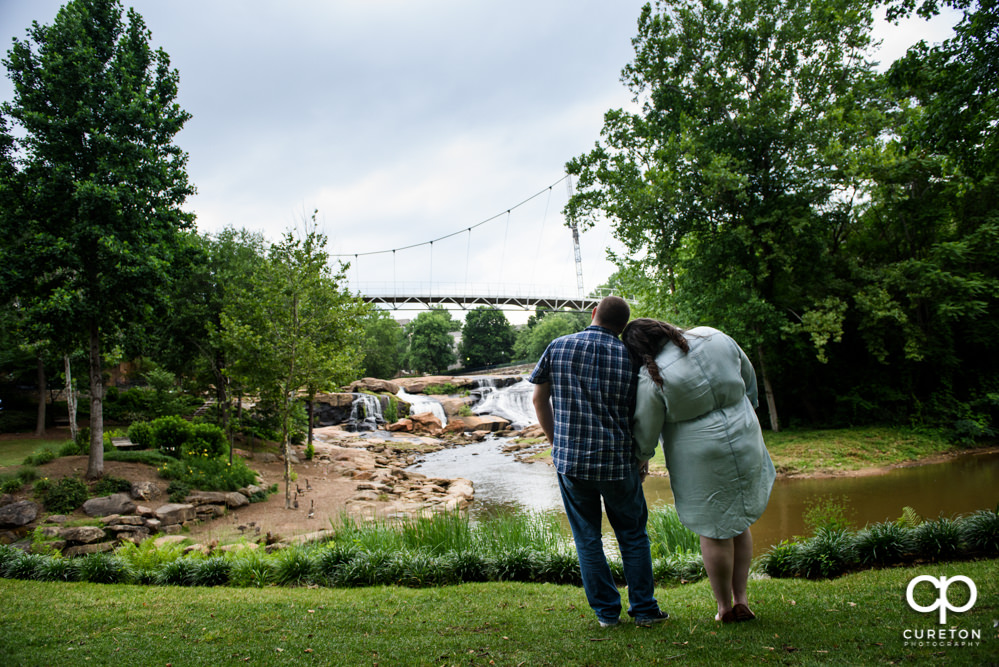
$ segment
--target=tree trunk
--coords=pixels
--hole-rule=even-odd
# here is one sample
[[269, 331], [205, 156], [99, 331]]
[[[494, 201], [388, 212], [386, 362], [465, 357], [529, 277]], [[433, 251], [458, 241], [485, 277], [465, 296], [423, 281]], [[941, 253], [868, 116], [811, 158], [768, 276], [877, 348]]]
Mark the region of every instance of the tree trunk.
[[40, 352], [37, 358], [37, 374], [38, 404], [35, 437], [44, 437], [46, 434], [45, 421], [46, 423], [46, 403], [47, 405], [46, 378], [45, 369], [43, 356]]
[[311, 395], [307, 401], [308, 434], [307, 439], [307, 447], [310, 448], [313, 446], [313, 432], [314, 410], [314, 401]]
[[777, 410], [775, 397], [766, 366], [763, 353], [762, 346], [758, 346], [757, 350], [760, 369], [760, 375], [763, 381], [768, 410], [770, 416], [771, 430], [774, 432], [780, 432], [780, 425]]
[[216, 400], [220, 410], [223, 430], [226, 434], [229, 446], [229, 463], [232, 464], [233, 460], [233, 433], [231, 427], [229, 399], [226, 386], [226, 379], [224, 374], [218, 366], [215, 371], [216, 393]]
[[90, 415], [90, 447], [86, 479], [100, 479], [104, 473], [103, 440], [103, 415], [102, 411], [104, 390], [102, 371], [99, 325], [95, 322], [90, 324], [89, 342]]
[[67, 403], [69, 424], [71, 438], [75, 443], [78, 433], [77, 416], [77, 397], [72, 378], [71, 371], [71, 363], [68, 353], [64, 358]]

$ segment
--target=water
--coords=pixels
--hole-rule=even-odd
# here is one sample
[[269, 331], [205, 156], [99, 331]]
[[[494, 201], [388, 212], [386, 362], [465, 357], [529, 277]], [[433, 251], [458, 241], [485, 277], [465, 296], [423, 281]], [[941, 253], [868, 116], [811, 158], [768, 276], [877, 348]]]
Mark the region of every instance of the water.
[[513, 428], [519, 430], [537, 422], [536, 416], [532, 401], [534, 385], [524, 379], [514, 384], [498, 390], [495, 386], [486, 386], [481, 389], [482, 399], [472, 408], [472, 412], [477, 415], [492, 415], [505, 419], [510, 422]]
[[[777, 480], [767, 510], [752, 528], [755, 554], [759, 556], [781, 540], [806, 533], [803, 516], [816, 501], [825, 498], [843, 502], [847, 507], [847, 517], [856, 529], [870, 523], [898, 519], [904, 506], [910, 506], [922, 517], [952, 516], [982, 509], [994, 509], [999, 502], [999, 454], [971, 454], [943, 463], [899, 469], [875, 476]], [[524, 463], [501, 451], [506, 442], [502, 439], [489, 439], [482, 442], [427, 454], [414, 470], [433, 477], [465, 477], [475, 485], [475, 501], [472, 506], [472, 514], [486, 514], [500, 511], [563, 512], [554, 468], [542, 463]], [[649, 477], [644, 484], [645, 494], [651, 508], [674, 503], [667, 477]]]
[[402, 400], [410, 404], [410, 414], [415, 415], [429, 412], [439, 419], [443, 427], [447, 425], [447, 418], [442, 404], [436, 399], [423, 395], [416, 395], [407, 393], [404, 389], [400, 389], [396, 396]]

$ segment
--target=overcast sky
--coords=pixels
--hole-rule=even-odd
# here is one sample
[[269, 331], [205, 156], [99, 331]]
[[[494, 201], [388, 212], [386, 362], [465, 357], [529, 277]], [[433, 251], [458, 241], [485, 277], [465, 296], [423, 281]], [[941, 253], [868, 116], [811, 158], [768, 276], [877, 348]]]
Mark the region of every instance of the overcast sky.
[[[397, 252], [351, 258], [349, 277], [355, 287], [423, 282], [466, 284], [576, 294], [576, 277], [572, 241], [561, 214], [567, 195], [563, 164], [590, 149], [598, 139], [605, 111], [629, 105], [629, 95], [618, 78], [633, 54], [630, 43], [643, 0], [292, 0], [131, 0], [151, 31], [153, 47], [163, 47], [180, 73], [179, 104], [193, 116], [176, 140], [189, 155], [189, 176], [199, 192], [187, 202], [204, 233], [232, 226], [261, 231], [272, 241], [316, 210], [331, 253], [368, 253], [418, 244], [490, 221], [444, 241]], [[0, 0], [0, 45], [5, 56], [13, 38], [23, 39], [32, 20], [50, 25], [63, 2], [50, 0]], [[952, 16], [927, 24], [919, 19], [879, 33], [885, 42], [878, 58], [888, 64], [916, 40], [938, 42], [950, 34]], [[584, 290], [596, 288], [614, 271], [604, 254], [614, 240], [605, 224], [581, 235]], [[0, 100], [13, 99], [10, 80], [0, 79]]]

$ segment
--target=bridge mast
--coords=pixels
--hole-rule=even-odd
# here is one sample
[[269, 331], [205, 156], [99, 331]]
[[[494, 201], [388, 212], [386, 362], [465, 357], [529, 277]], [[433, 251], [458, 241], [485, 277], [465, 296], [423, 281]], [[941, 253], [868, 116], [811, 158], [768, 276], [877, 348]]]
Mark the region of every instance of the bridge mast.
[[[584, 294], [583, 281], [583, 276], [581, 262], [581, 256], [578, 226], [574, 220], [570, 222], [570, 227], [572, 231], [577, 279], [577, 285], [578, 297], [582, 298]], [[567, 178], [566, 182], [569, 200], [573, 195], [573, 188], [571, 175], [567, 174]]]

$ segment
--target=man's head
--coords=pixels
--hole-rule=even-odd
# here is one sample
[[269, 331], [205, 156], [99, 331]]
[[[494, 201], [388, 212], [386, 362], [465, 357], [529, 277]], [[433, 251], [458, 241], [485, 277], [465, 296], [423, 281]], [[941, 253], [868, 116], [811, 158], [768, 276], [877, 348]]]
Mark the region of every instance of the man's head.
[[618, 334], [622, 332], [630, 317], [630, 308], [627, 302], [620, 297], [614, 296], [609, 296], [602, 299], [593, 312], [593, 323], [608, 329]]

